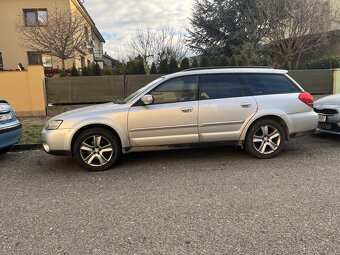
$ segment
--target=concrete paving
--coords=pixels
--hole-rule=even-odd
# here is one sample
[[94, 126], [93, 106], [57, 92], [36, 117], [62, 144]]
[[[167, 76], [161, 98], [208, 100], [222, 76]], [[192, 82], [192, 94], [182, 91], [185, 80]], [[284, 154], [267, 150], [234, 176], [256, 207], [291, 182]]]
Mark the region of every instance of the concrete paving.
[[70, 158], [50, 156], [41, 151], [14, 152], [0, 157], [0, 254], [175, 254], [340, 254], [340, 137], [324, 135], [302, 137], [286, 144], [284, 151], [276, 158], [268, 160], [254, 159], [241, 150], [233, 148], [209, 148], [126, 154], [116, 169], [98, 173], [84, 171]]

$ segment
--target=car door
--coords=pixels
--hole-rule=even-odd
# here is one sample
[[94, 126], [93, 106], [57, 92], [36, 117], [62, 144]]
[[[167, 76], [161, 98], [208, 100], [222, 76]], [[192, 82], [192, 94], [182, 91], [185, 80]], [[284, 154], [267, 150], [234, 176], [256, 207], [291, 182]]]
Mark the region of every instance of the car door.
[[148, 146], [193, 143], [199, 142], [198, 133], [198, 125], [197, 121], [198, 115], [198, 76], [184, 76], [165, 81], [146, 94], [152, 95], [154, 100], [152, 104], [144, 106], [140, 99], [130, 109], [128, 117], [128, 126], [130, 142], [132, 146]]
[[237, 75], [233, 74], [210, 74], [201, 76], [201, 82], [199, 108], [198, 125], [199, 123], [199, 138], [201, 142], [224, 141], [237, 141], [239, 138], [245, 123], [257, 112], [257, 104], [255, 100], [244, 88], [239, 81]]

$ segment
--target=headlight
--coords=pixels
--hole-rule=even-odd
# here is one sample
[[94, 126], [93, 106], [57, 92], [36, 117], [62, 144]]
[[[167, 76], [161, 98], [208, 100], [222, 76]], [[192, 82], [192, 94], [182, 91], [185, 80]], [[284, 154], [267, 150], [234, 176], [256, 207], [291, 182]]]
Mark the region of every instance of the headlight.
[[51, 121], [47, 122], [47, 123], [44, 128], [46, 130], [55, 130], [59, 128], [63, 121], [61, 120], [53, 120], [55, 121]]

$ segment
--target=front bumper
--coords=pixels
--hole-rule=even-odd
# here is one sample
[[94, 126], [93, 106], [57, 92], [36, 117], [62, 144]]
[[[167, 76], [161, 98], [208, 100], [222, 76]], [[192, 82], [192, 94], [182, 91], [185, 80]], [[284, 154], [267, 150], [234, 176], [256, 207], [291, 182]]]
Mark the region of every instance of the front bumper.
[[319, 122], [317, 130], [318, 132], [322, 132], [332, 134], [340, 134], [340, 114], [335, 114], [337, 115], [326, 115], [326, 122]]
[[13, 125], [12, 123], [0, 128], [0, 149], [9, 147], [19, 142], [21, 135], [22, 124], [18, 121], [16, 121]]
[[41, 134], [41, 138], [42, 146], [45, 152], [49, 154], [56, 155], [70, 155], [71, 153], [71, 145], [73, 134], [74, 134], [76, 130], [72, 129], [64, 129], [50, 130], [46, 130], [44, 129]]

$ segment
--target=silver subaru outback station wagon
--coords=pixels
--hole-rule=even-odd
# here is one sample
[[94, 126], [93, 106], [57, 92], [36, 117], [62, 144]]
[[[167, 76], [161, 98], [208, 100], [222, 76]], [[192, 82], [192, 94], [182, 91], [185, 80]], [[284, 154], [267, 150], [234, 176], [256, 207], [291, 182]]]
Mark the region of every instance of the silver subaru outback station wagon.
[[50, 119], [42, 131], [41, 137], [44, 150], [48, 153], [58, 155], [69, 154], [76, 158], [80, 165], [89, 170], [104, 170], [112, 167], [117, 164], [121, 154], [148, 147], [226, 142], [240, 146], [253, 156], [266, 159], [276, 156], [282, 149], [285, 142], [306, 132], [315, 131], [318, 124], [318, 116], [313, 110], [313, 97], [302, 89], [292, 78], [288, 76], [287, 71], [268, 68], [213, 68], [209, 69], [199, 68], [184, 71], [164, 76], [154, 81], [122, 100], [79, 109], [67, 112]]

